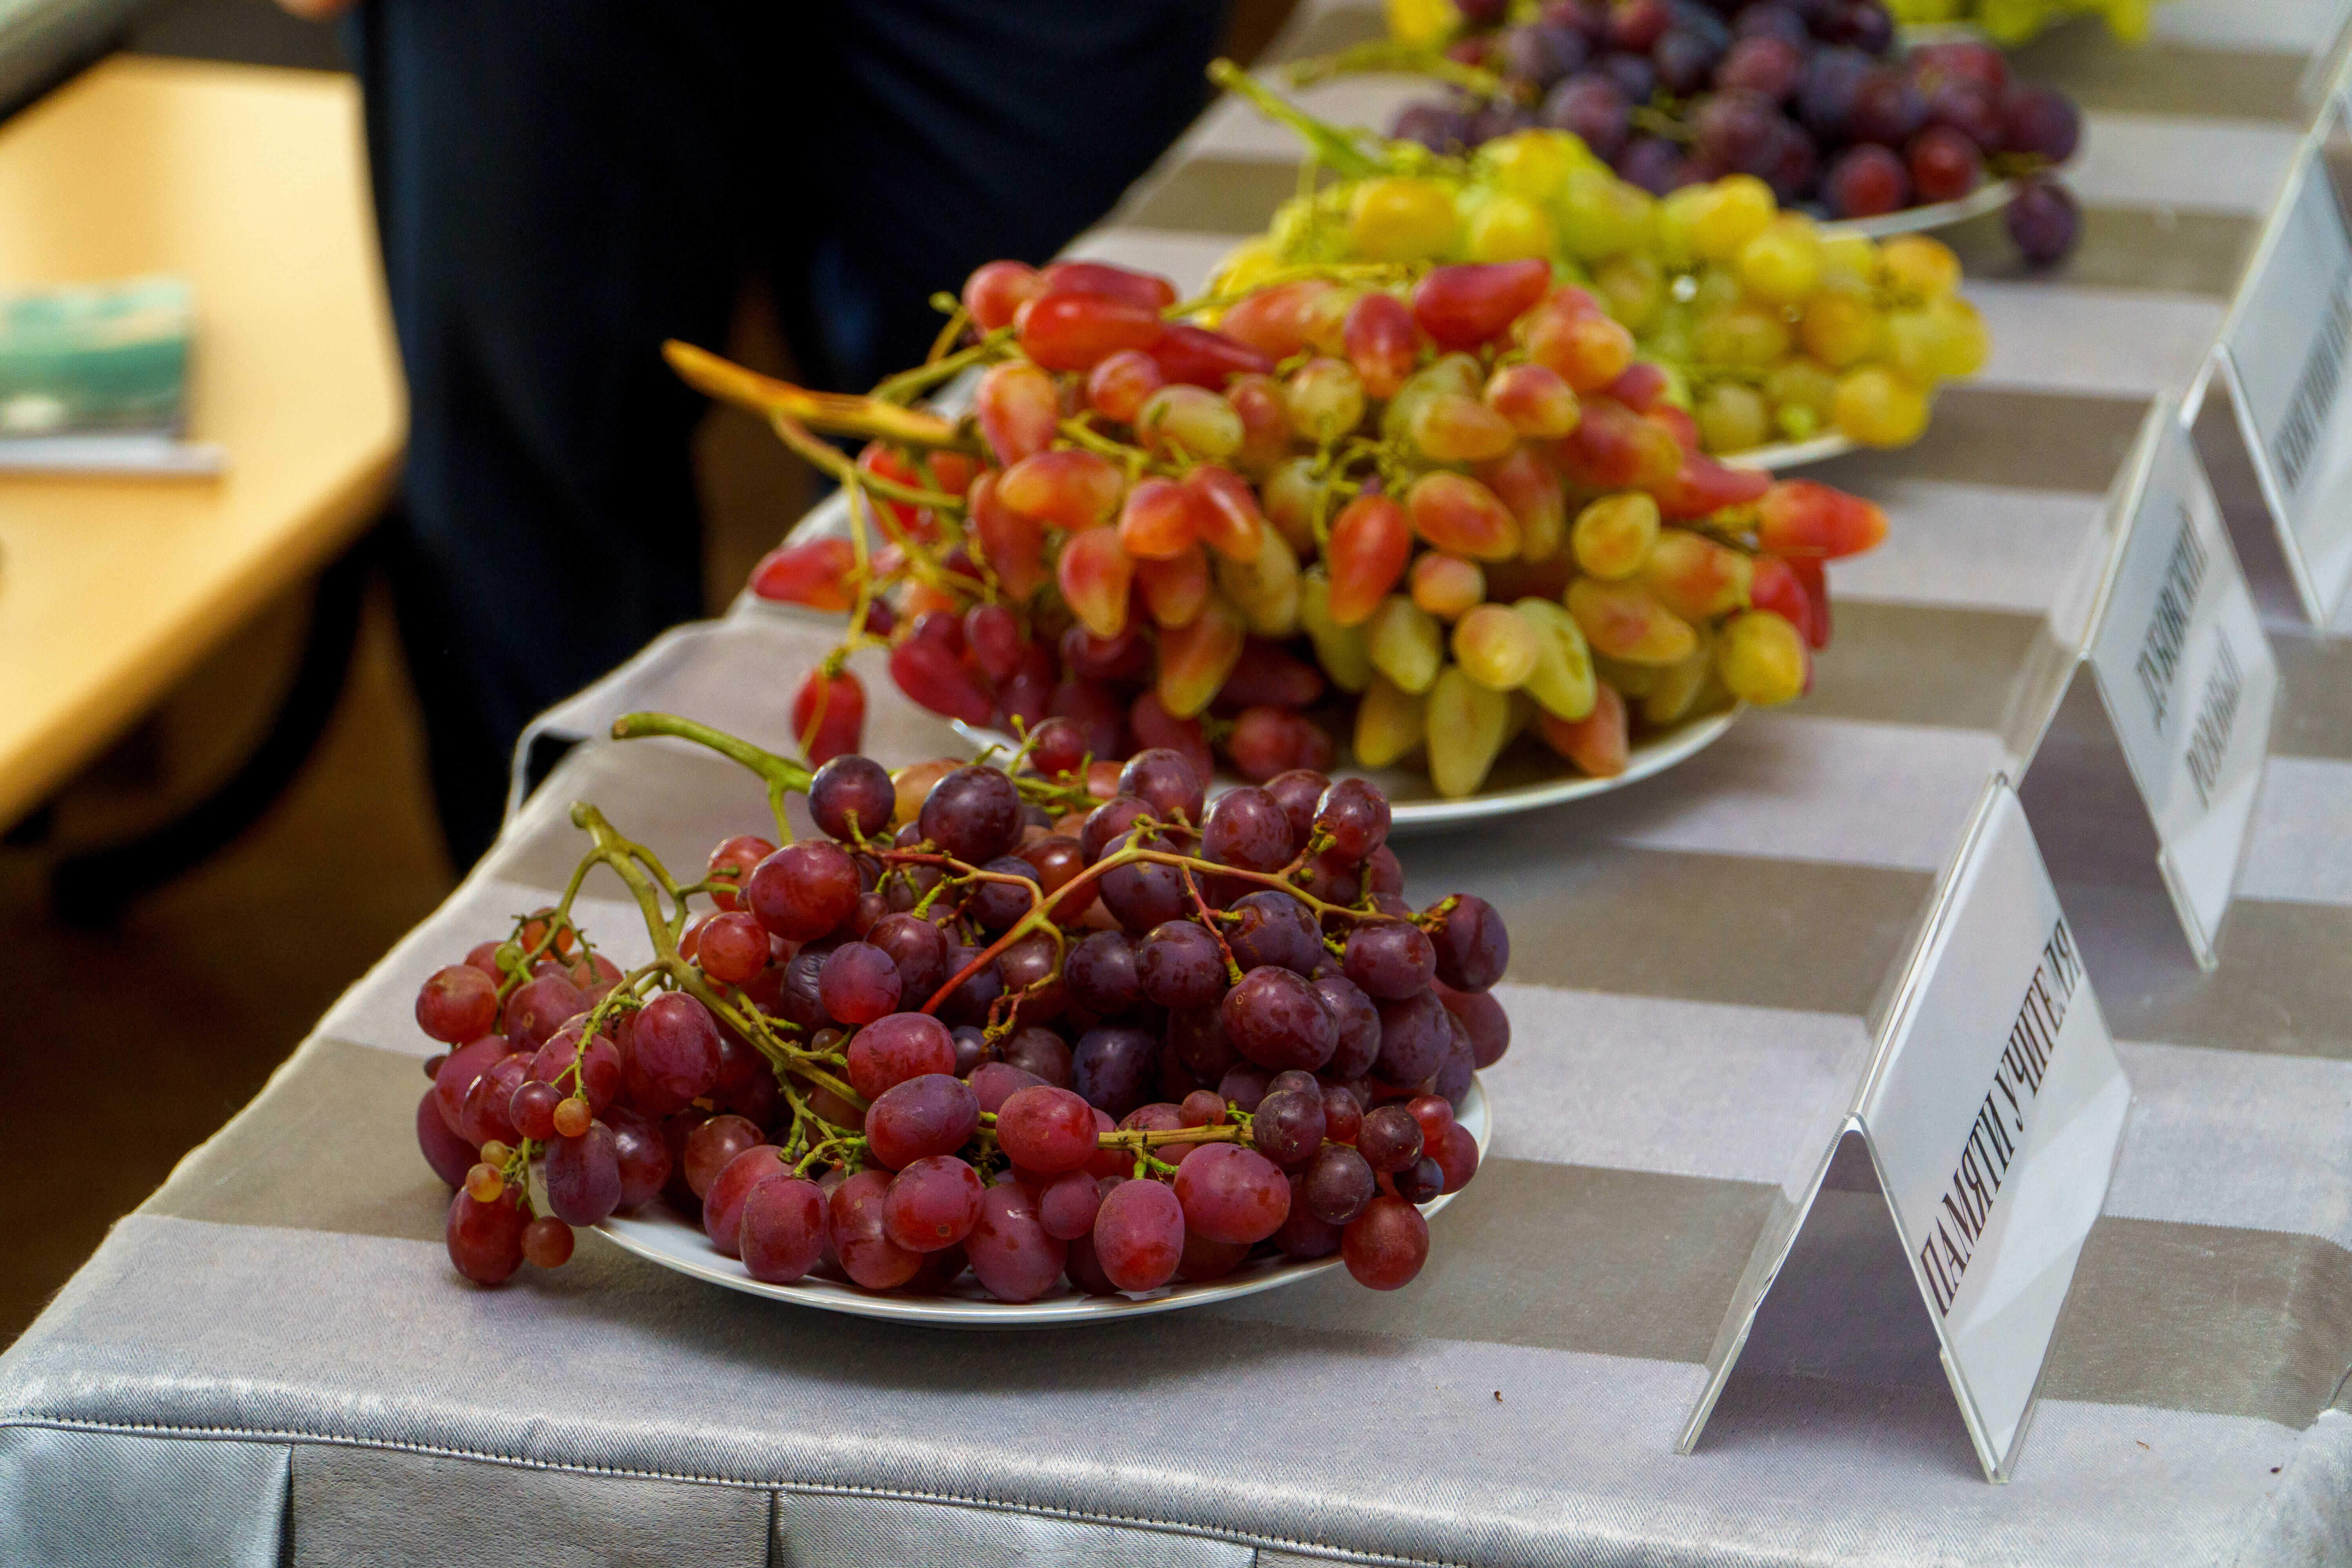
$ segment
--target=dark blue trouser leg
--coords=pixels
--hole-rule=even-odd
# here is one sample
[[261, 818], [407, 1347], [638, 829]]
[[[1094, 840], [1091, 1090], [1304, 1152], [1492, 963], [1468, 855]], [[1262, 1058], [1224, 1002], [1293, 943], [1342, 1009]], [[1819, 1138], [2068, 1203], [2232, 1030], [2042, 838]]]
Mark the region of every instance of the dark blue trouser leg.
[[664, 627], [699, 613], [699, 542], [687, 441], [699, 405], [658, 359], [663, 337], [719, 343], [744, 265], [769, 272], [797, 355], [813, 381], [861, 385], [919, 356], [940, 322], [924, 301], [992, 256], [1046, 257], [1105, 209], [1195, 112], [1222, 7], [1215, 0], [867, 0], [809, 9], [708, 0], [374, 0], [353, 23], [387, 277], [411, 397], [411, 446], [393, 556], [404, 637], [427, 715], [435, 790], [454, 852], [467, 861], [495, 835], [513, 742], [530, 716], [621, 662]]

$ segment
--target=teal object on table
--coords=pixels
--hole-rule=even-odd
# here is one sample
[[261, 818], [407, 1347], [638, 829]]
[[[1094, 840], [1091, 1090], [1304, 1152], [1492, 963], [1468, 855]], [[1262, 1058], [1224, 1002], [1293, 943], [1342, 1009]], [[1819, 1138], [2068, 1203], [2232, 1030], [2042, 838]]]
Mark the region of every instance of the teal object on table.
[[0, 293], [0, 438], [137, 431], [178, 433], [184, 426], [186, 377], [193, 316], [193, 289], [185, 279], [161, 277], [110, 283]]

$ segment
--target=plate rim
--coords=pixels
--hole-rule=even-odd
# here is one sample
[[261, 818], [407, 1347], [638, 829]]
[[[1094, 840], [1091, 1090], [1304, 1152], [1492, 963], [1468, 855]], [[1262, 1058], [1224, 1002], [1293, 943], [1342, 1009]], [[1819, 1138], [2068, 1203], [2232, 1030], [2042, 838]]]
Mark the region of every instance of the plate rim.
[[[1045, 1301], [1020, 1303], [866, 1292], [856, 1286], [827, 1280], [776, 1285], [751, 1279], [738, 1261], [711, 1249], [691, 1259], [664, 1249], [620, 1226], [691, 1230], [687, 1221], [656, 1201], [646, 1206], [646, 1218], [614, 1215], [593, 1227], [623, 1250], [672, 1272], [782, 1304], [921, 1327], [993, 1331], [1086, 1326], [1223, 1302], [1316, 1278], [1343, 1265], [1339, 1255], [1314, 1260], [1262, 1260], [1270, 1265], [1243, 1278], [1225, 1277], [1194, 1286], [1166, 1287], [1146, 1297], [1101, 1297], [1075, 1293]], [[1461, 1114], [1466, 1126], [1475, 1105], [1479, 1123], [1472, 1128], [1482, 1169], [1487, 1161], [1494, 1132], [1494, 1110], [1482, 1072], [1475, 1072]], [[1425, 1217], [1434, 1215], [1461, 1194], [1456, 1191], [1419, 1205]]]

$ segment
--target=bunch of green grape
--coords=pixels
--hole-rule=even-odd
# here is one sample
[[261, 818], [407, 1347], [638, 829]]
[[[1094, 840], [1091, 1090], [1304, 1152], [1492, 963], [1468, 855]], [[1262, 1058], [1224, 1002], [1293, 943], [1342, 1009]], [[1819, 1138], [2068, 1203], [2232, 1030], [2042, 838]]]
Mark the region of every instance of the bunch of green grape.
[[1528, 129], [1486, 142], [1465, 160], [1319, 126], [1284, 103], [1271, 109], [1307, 137], [1317, 158], [1349, 176], [1286, 203], [1265, 234], [1230, 258], [1217, 287], [1233, 293], [1304, 263], [1550, 260], [1559, 279], [1587, 287], [1613, 318], [1635, 335], [1637, 354], [1668, 373], [1667, 400], [1690, 411], [1705, 450], [1720, 455], [1836, 433], [1870, 447], [1901, 447], [1923, 433], [1937, 384], [1977, 373], [1990, 350], [1982, 321], [1957, 290], [1960, 268], [1951, 250], [1934, 239], [1913, 235], [1882, 241], [1781, 208], [1764, 181], [1739, 174], [1657, 197], [1617, 176], [1571, 133]]

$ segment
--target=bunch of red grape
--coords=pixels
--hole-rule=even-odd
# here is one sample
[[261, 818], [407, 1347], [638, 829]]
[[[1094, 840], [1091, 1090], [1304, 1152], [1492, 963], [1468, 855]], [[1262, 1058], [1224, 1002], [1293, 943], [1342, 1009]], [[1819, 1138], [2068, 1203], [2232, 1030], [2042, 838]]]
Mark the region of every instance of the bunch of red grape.
[[[1097, 760], [1155, 745], [1183, 750], [1206, 775], [1213, 743], [1250, 780], [1332, 764], [1334, 741], [1307, 711], [1331, 686], [1356, 698], [1351, 749], [1366, 768], [1423, 753], [1440, 795], [1468, 795], [1521, 732], [1595, 777], [1623, 770], [1631, 735], [1743, 701], [1774, 704], [1801, 694], [1830, 627], [1822, 562], [1873, 547], [1887, 527], [1880, 509], [1828, 487], [1723, 464], [1699, 450], [1698, 425], [1591, 294], [1529, 258], [1494, 264], [1312, 268], [1219, 300], [1215, 329], [1185, 321], [1168, 280], [1097, 262], [987, 263], [967, 280], [960, 316], [981, 339], [942, 363], [981, 366], [969, 427], [872, 398], [816, 395], [758, 379], [696, 351], [672, 351], [698, 385], [862, 430], [908, 429], [904, 442], [878, 433], [844, 479], [855, 500], [851, 533], [792, 539], [760, 563], [751, 584], [761, 597], [851, 613], [851, 639], [800, 689], [792, 722], [814, 763], [857, 746], [865, 693], [842, 662], [856, 646], [887, 641], [891, 678], [913, 701], [952, 719], [1025, 734], [1051, 715], [1075, 723]], [[1786, 323], [1759, 316], [1752, 325], [1788, 343]]]
[[[1503, 920], [1484, 900], [1456, 895], [1417, 912], [1403, 900], [1386, 800], [1368, 784], [1298, 769], [1205, 803], [1202, 773], [1176, 751], [1147, 750], [1089, 788], [1073, 726], [1047, 726], [1006, 770], [982, 763], [888, 772], [854, 753], [806, 770], [682, 720], [635, 714], [615, 733], [686, 735], [748, 763], [774, 787], [803, 789], [824, 837], [785, 845], [740, 836], [717, 846], [703, 880], [684, 887], [584, 805], [573, 814], [596, 841], [581, 871], [609, 866], [647, 908], [656, 957], [625, 973], [593, 951], [561, 903], [427, 979], [415, 1004], [419, 1026], [453, 1048], [434, 1059], [415, 1124], [426, 1160], [453, 1187], [446, 1245], [458, 1271], [483, 1285], [570, 1258], [573, 1228], [659, 1200], [700, 1221], [713, 1246], [765, 1282], [818, 1275], [872, 1289], [940, 1290], [969, 1271], [997, 1300], [1029, 1302], [1064, 1288], [1109, 1295], [1219, 1278], [1255, 1257], [1341, 1258], [1356, 1279], [1378, 1289], [1406, 1284], [1427, 1258], [1423, 1204], [1470, 1181], [1479, 1151], [1454, 1110], [1508, 1042], [1508, 1020], [1488, 991], [1508, 961]], [[530, 1192], [534, 1161], [543, 1161], [544, 1212]]]
[[2073, 102], [2053, 89], [2011, 79], [2003, 54], [1989, 42], [1939, 41], [1896, 53], [1893, 21], [1877, 0], [1550, 0], [1535, 19], [1506, 26], [1504, 0], [1466, 0], [1460, 8], [1469, 27], [1447, 49], [1454, 59], [1495, 72], [1505, 88], [1499, 98], [1416, 102], [1400, 112], [1393, 132], [1445, 153], [1459, 153], [1537, 124], [1573, 132], [1624, 178], [1656, 194], [1738, 173], [1766, 179], [1784, 205], [1810, 205], [1833, 218], [1864, 218], [1963, 197], [1989, 177], [2032, 176], [2009, 226], [2030, 258], [2054, 260], [2074, 244], [2073, 198], [2044, 173], [2074, 153], [2080, 120]]

